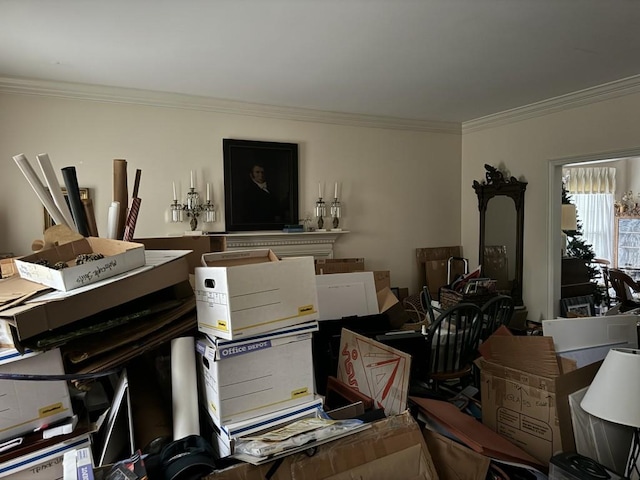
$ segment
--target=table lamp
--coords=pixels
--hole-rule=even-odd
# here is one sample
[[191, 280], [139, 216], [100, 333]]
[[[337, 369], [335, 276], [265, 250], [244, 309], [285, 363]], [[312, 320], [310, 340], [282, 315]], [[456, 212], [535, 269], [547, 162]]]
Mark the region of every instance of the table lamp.
[[565, 231], [577, 231], [577, 210], [575, 205], [571, 204], [562, 204], [561, 217], [562, 250], [562, 255], [564, 258], [567, 248], [567, 244], [568, 240]]
[[640, 473], [638, 463], [640, 456], [640, 349], [611, 348], [586, 393], [581, 403], [582, 409], [594, 416], [607, 421], [631, 427], [633, 428], [633, 434], [628, 461], [624, 474], [629, 479], [633, 473], [636, 479]]

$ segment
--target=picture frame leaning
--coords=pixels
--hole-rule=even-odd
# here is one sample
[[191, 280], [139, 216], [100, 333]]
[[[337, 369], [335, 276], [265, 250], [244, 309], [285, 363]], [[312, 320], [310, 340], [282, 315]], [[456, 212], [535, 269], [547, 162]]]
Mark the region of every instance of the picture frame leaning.
[[225, 222], [227, 231], [249, 231], [282, 230], [285, 225], [298, 224], [298, 144], [288, 143], [233, 139], [223, 139], [224, 188], [225, 204]]

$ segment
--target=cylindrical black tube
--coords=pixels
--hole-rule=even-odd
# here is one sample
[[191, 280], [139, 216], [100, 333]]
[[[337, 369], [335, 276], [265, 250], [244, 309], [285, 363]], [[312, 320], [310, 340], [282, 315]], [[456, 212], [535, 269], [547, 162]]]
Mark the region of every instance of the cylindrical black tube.
[[62, 173], [70, 204], [72, 215], [76, 224], [79, 233], [85, 237], [90, 236], [89, 228], [84, 206], [81, 199], [77, 179], [76, 170], [74, 166], [61, 168]]

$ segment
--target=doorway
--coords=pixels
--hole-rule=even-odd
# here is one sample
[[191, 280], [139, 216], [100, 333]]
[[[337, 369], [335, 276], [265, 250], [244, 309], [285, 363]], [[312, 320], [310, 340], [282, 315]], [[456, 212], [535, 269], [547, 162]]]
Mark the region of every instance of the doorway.
[[[640, 164], [636, 168], [640, 154], [640, 147], [635, 149], [613, 152], [605, 152], [597, 154], [562, 158], [549, 161], [549, 197], [548, 202], [549, 208], [548, 217], [549, 221], [548, 230], [549, 234], [548, 243], [548, 293], [547, 318], [557, 318], [560, 311], [561, 271], [561, 250], [560, 246], [561, 238], [560, 222], [561, 214], [561, 197], [563, 168], [569, 166], [585, 166], [598, 163], [602, 164], [606, 162], [630, 162], [633, 171], [634, 166], [638, 171], [638, 178], [640, 179]], [[628, 180], [630, 176], [626, 170], [622, 175], [616, 174], [616, 199], [620, 198], [621, 193], [632, 189]]]

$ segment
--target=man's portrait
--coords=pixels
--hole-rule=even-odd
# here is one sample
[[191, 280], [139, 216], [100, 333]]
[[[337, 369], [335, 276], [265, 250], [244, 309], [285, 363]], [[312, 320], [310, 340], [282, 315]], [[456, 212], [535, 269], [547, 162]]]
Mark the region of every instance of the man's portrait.
[[297, 144], [227, 139], [223, 139], [225, 186], [225, 221], [227, 231], [268, 230], [281, 230], [285, 224], [298, 224], [298, 197]]

